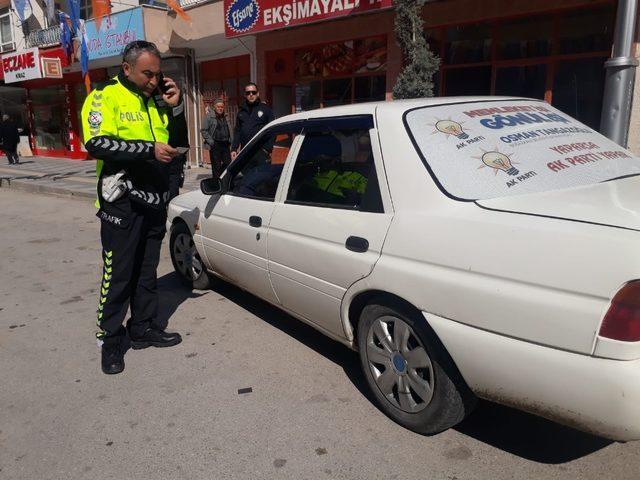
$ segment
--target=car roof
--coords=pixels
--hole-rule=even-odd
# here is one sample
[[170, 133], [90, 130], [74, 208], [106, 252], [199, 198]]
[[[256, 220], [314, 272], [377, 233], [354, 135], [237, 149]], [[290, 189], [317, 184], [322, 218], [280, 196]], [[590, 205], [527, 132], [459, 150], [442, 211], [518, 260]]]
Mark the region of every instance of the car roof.
[[317, 118], [321, 118], [356, 115], [375, 114], [377, 110], [381, 113], [401, 114], [406, 111], [421, 107], [440, 106], [451, 104], [492, 102], [501, 101], [526, 100], [533, 101], [541, 101], [543, 100], [518, 97], [482, 96], [460, 96], [456, 97], [440, 97], [387, 101], [371, 102], [324, 108], [307, 111], [284, 116], [277, 119], [274, 124]]

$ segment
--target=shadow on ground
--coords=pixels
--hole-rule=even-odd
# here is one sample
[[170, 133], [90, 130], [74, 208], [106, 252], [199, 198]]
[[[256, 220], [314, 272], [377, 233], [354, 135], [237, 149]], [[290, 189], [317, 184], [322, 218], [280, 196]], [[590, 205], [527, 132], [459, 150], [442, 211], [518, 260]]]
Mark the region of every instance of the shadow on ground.
[[[548, 464], [558, 464], [568, 462], [586, 456], [610, 445], [611, 441], [590, 435], [531, 414], [493, 403], [481, 400], [472, 414], [454, 429], [459, 432], [498, 449], [531, 461]], [[213, 287], [214, 291], [342, 367], [347, 376], [357, 389], [370, 401], [376, 405], [361, 372], [358, 354], [345, 346], [325, 336], [311, 327], [252, 295], [234, 286], [224, 282], [216, 282]], [[163, 278], [162, 296], [176, 294], [171, 304], [178, 302], [172, 311], [183, 301], [190, 297], [190, 293], [180, 283], [177, 276], [168, 275]], [[171, 285], [181, 285], [177, 292], [171, 292]], [[200, 295], [192, 294], [195, 298]]]
[[172, 330], [169, 321], [171, 317], [182, 303], [188, 299], [201, 297], [209, 292], [203, 292], [193, 291], [185, 286], [176, 272], [172, 272], [163, 276], [158, 279], [158, 288], [159, 302], [158, 315], [156, 323], [159, 328]]

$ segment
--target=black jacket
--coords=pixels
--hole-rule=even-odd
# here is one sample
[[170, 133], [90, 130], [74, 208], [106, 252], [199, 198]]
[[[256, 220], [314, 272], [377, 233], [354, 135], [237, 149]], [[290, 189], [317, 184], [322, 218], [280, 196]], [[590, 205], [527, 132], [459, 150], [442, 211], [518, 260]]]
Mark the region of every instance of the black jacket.
[[0, 123], [0, 140], [5, 148], [11, 150], [15, 149], [19, 143], [19, 133], [15, 123], [10, 120], [5, 122]]
[[254, 105], [249, 105], [246, 101], [240, 108], [237, 115], [235, 130], [232, 146], [232, 150], [236, 150], [240, 146], [244, 147], [258, 131], [274, 119], [273, 113], [270, 107], [263, 102], [259, 102]]

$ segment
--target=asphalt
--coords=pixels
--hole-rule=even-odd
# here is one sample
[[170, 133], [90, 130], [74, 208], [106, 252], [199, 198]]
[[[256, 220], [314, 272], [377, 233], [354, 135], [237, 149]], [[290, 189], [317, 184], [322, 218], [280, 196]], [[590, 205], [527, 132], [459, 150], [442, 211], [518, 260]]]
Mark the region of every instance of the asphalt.
[[[36, 157], [22, 158], [18, 165], [9, 165], [5, 157], [0, 157], [0, 188], [7, 188], [36, 193], [48, 194], [85, 199], [94, 199], [96, 195], [96, 160], [76, 160], [46, 157]], [[199, 188], [200, 180], [211, 175], [211, 170], [207, 167], [186, 168], [185, 175], [185, 182], [181, 193]]]

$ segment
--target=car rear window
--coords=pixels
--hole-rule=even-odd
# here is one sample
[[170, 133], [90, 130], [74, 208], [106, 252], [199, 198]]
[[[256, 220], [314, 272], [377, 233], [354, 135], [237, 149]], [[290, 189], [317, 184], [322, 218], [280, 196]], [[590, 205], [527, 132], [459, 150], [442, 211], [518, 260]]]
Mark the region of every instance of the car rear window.
[[640, 174], [640, 158], [566, 114], [543, 102], [531, 100], [507, 100], [503, 101], [477, 102], [417, 108], [406, 112], [404, 118], [406, 128], [425, 165], [441, 188], [450, 196], [463, 200], [485, 199], [574, 187]]

